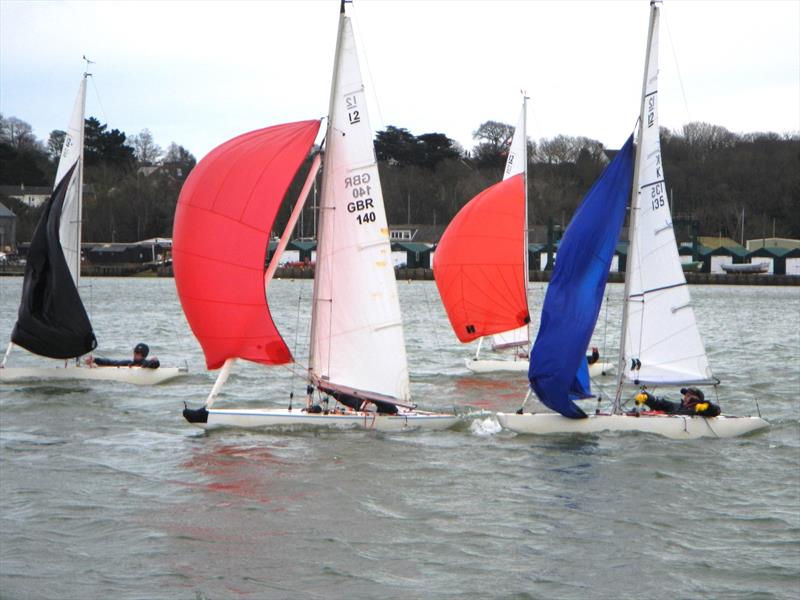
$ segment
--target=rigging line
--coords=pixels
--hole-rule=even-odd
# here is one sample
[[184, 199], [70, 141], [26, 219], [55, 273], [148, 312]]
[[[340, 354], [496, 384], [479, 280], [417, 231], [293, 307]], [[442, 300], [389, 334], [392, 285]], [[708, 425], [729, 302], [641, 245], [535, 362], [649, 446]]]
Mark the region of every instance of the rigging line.
[[[326, 374], [330, 375], [331, 365], [332, 329], [334, 305], [334, 282], [335, 282], [332, 257], [333, 255], [333, 234], [336, 230], [335, 218], [337, 211], [333, 210], [330, 216], [334, 221], [328, 230], [329, 244], [329, 257], [327, 261], [330, 299], [327, 305], [328, 311], [328, 324], [327, 347], [326, 351], [327, 357]], [[315, 268], [318, 268], [320, 261], [320, 255], [318, 250]], [[321, 377], [321, 373], [317, 374]]]
[[715, 436], [715, 437], [719, 438], [720, 437], [717, 433], [711, 426], [707, 417], [701, 417], [705, 422], [707, 426]]
[[665, 13], [662, 13], [664, 23], [666, 27], [671, 50], [674, 62], [675, 62], [676, 70], [683, 101], [686, 114], [687, 122], [691, 122], [691, 118], [689, 110], [688, 103], [683, 82], [681, 72], [676, 53], [668, 21]]
[[[297, 357], [299, 339], [300, 315], [303, 285], [298, 285], [299, 289], [297, 307], [297, 314], [295, 328], [295, 338], [293, 350], [293, 355]], [[293, 390], [294, 390], [296, 370], [291, 368], [292, 374], [290, 385], [290, 394], [293, 394]]]
[[[377, 86], [374, 78], [372, 75], [368, 58], [368, 54], [366, 51], [366, 45], [364, 42], [364, 38], [361, 33], [360, 24], [357, 19], [350, 17], [353, 27], [354, 37], [357, 37], [358, 46], [361, 50], [360, 54], [363, 59], [370, 85], [369, 89], [371, 90], [373, 102], [377, 112], [378, 121], [382, 124], [381, 129], [385, 129], [386, 125], [384, 121], [377, 91]], [[372, 123], [370, 123], [374, 132], [376, 129]]]
[[[428, 286], [424, 285], [426, 283], [422, 281], [426, 305], [426, 311], [430, 320], [432, 321], [432, 315], [434, 314], [431, 305], [429, 295]], [[434, 326], [432, 327], [436, 343], [436, 348], [437, 352], [441, 355], [443, 350], [440, 341], [438, 334], [438, 327]]]
[[97, 101], [106, 124], [110, 123], [107, 115], [102, 102], [100, 98], [99, 92], [96, 85], [94, 77], [90, 77], [90, 78], [95, 94]]

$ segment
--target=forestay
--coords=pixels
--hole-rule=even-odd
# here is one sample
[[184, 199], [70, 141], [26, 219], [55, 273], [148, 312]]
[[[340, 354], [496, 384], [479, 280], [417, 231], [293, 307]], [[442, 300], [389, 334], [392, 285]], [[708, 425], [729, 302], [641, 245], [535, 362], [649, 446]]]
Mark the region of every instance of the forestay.
[[323, 390], [353, 392], [368, 398], [408, 401], [409, 381], [401, 313], [390, 248], [389, 235], [362, 78], [350, 19], [343, 11], [340, 16], [325, 153], [312, 315], [312, 326], [309, 369], [312, 380]]
[[293, 360], [289, 351], [273, 322], [267, 302], [264, 275], [269, 238], [278, 209], [297, 170], [307, 156], [319, 130], [320, 120], [310, 120], [265, 128], [239, 136], [215, 148], [193, 169], [182, 189], [176, 210], [173, 237], [173, 260], [177, 290], [188, 321], [204, 352], [208, 369], [218, 369], [228, 358], [241, 358], [263, 364], [282, 364]]
[[58, 187], [65, 177], [70, 177], [64, 196], [59, 228], [59, 239], [67, 265], [75, 285], [79, 286], [82, 201], [84, 119], [87, 75], [83, 75], [65, 137], [55, 180], [54, 189]]
[[658, 113], [658, 38], [659, 6], [653, 3], [643, 88], [635, 180], [632, 196], [631, 226], [626, 278], [626, 319], [624, 329], [624, 370], [629, 380], [642, 383], [683, 383], [712, 381], [712, 374], [695, 318], [689, 292], [679, 258], [672, 222], [661, 158]]
[[[524, 102], [511, 143], [504, 172], [504, 180], [519, 174], [523, 174], [523, 184], [527, 187], [527, 145], [526, 122], [526, 107]], [[493, 346], [497, 349], [518, 346], [528, 346], [530, 341], [529, 324], [508, 331], [498, 333], [493, 336]], [[523, 243], [520, 249], [523, 255], [523, 272], [527, 297], [528, 268], [527, 203], [527, 194], [524, 194], [522, 200], [525, 206], [523, 221], [521, 225], [523, 229]]]

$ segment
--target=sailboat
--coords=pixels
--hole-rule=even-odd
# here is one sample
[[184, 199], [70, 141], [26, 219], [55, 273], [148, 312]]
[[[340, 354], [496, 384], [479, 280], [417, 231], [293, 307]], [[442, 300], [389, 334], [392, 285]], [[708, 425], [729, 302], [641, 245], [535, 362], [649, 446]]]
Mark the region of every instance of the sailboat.
[[[89, 318], [80, 296], [80, 283], [85, 99], [88, 74], [84, 72], [64, 142], [57, 171], [53, 193], [45, 204], [39, 221], [33, 235], [26, 264], [22, 295], [17, 321], [13, 329], [9, 343], [0, 365], [0, 382], [7, 383], [35, 380], [105, 380], [147, 385], [162, 383], [187, 373], [186, 367], [160, 368], [82, 366], [79, 361], [80, 357], [93, 351], [97, 343]], [[15, 345], [41, 356], [65, 361], [62, 366], [32, 367], [8, 367], [7, 362]]]
[[[520, 433], [593, 433], [605, 431], [634, 431], [654, 433], [674, 439], [739, 436], [769, 426], [760, 416], [728, 416], [706, 417], [623, 410], [625, 386], [717, 385], [720, 381], [713, 376], [696, 321], [686, 280], [681, 266], [668, 203], [660, 149], [657, 94], [659, 2], [652, 0], [636, 150], [629, 139], [586, 196], [565, 233], [553, 277], [545, 299], [539, 333], [533, 349], [529, 375], [531, 386], [539, 400], [557, 413], [498, 413], [501, 426]], [[588, 415], [568, 397], [568, 385], [583, 354], [585, 342], [595, 325], [605, 287], [605, 278], [624, 219], [628, 188], [630, 192], [629, 247], [625, 284], [618, 381], [611, 412]]]
[[[529, 281], [528, 253], [527, 148], [526, 118], [528, 97], [524, 93], [520, 115], [509, 149], [503, 180], [480, 193], [463, 207], [447, 227], [436, 249], [433, 268], [436, 283], [452, 328], [461, 343], [479, 340], [475, 356], [464, 359], [467, 368], [476, 373], [507, 372], [526, 372], [529, 367], [530, 330], [527, 300]], [[589, 374], [593, 377], [607, 374], [614, 370], [613, 363], [597, 362], [589, 366]], [[487, 340], [497, 357], [487, 358], [481, 352]]]
[[238, 358], [272, 366], [292, 362], [293, 358], [270, 315], [266, 292], [322, 161], [318, 152], [266, 272], [264, 267], [269, 235], [287, 188], [312, 147], [321, 123], [315, 120], [267, 127], [235, 138], [214, 149], [190, 174], [180, 195], [174, 223], [173, 260], [178, 293], [187, 319], [204, 352], [208, 369], [222, 369], [203, 407], [196, 409], [186, 408], [183, 413], [188, 422], [206, 429], [221, 426], [249, 428], [294, 425], [317, 427], [356, 427], [387, 431], [448, 428], [459, 419], [454, 415], [419, 411], [411, 400], [402, 318], [391, 255], [388, 227], [352, 23], [341, 3], [325, 148], [318, 242], [312, 302], [310, 345], [305, 407], [277, 408], [214, 408], [214, 403]]

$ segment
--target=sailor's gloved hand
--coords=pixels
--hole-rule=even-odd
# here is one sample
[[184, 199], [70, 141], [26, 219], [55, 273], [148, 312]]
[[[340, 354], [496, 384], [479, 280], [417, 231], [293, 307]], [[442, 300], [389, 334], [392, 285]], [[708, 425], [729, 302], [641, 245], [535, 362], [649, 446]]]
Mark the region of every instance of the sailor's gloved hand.
[[639, 405], [644, 404], [648, 399], [649, 394], [645, 392], [640, 392], [640, 393], [636, 395], [635, 400], [636, 404]]

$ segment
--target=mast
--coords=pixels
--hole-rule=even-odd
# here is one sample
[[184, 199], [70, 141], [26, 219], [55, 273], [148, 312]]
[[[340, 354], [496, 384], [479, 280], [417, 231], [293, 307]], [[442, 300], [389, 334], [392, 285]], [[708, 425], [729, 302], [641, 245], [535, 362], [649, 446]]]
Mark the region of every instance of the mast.
[[646, 107], [648, 78], [654, 32], [658, 20], [659, 0], [651, 0], [650, 5], [651, 6], [646, 54], [645, 59], [637, 137], [634, 170], [632, 182], [630, 210], [628, 233], [628, 249], [627, 256], [620, 341], [617, 388], [612, 411], [616, 414], [620, 412], [622, 389], [625, 377], [625, 355], [627, 328], [629, 313], [631, 278], [631, 253], [632, 243], [635, 236], [637, 215], [639, 208], [638, 198], [639, 194], [639, 173], [641, 165], [645, 111]]
[[392, 263], [387, 220], [374, 146], [374, 134], [370, 124], [365, 89], [351, 17], [341, 11], [326, 142], [315, 275], [309, 366], [309, 380], [313, 386], [325, 393], [399, 405], [408, 401], [410, 394], [403, 325], [395, 273]]
[[[528, 98], [524, 90], [521, 91], [523, 101], [520, 114], [511, 140], [506, 164], [503, 177], [504, 181], [510, 178], [521, 174], [523, 178], [523, 196], [521, 200], [523, 207], [521, 218], [522, 232], [522, 261], [525, 308], [527, 313], [529, 285], [528, 244], [528, 203], [527, 176], [528, 172], [527, 143], [527, 102]], [[521, 326], [493, 334], [493, 350], [524, 346], [528, 351], [530, 346], [530, 328], [527, 323]]]
[[[528, 166], [527, 143], [527, 101], [529, 98], [524, 90], [522, 90], [523, 102], [522, 118], [523, 130], [523, 142], [524, 146], [523, 153], [524, 172], [523, 170], [524, 192], [524, 216], [523, 256], [525, 291], [526, 302], [529, 296], [529, 225], [528, 202]], [[530, 341], [530, 326], [525, 326], [528, 333], [528, 341]]]
[[86, 93], [87, 78], [91, 75], [88, 71], [88, 67], [92, 62], [85, 58], [87, 71], [84, 71], [81, 88], [81, 113], [79, 141], [79, 156], [77, 166], [78, 176], [77, 215], [76, 224], [75, 222], [77, 245], [75, 274], [76, 286], [80, 291], [79, 285], [81, 273], [82, 233], [82, 206], [83, 194], [84, 162], [85, 124], [85, 115]]
[[[341, 0], [340, 11], [333, 67], [325, 141], [325, 148], [320, 150], [324, 157], [321, 187], [323, 194], [320, 203], [316, 206], [318, 223], [315, 229], [317, 248], [317, 258], [321, 255], [322, 244], [330, 242], [322, 234], [325, 229], [324, 225], [328, 217], [327, 212], [330, 208], [324, 195], [328, 187], [328, 181], [331, 169], [330, 155], [327, 151], [329, 139], [338, 132], [334, 131], [332, 117], [335, 105], [336, 86], [339, 73], [343, 34], [346, 19], [345, 8], [345, 0]], [[314, 362], [317, 339], [316, 331], [318, 326], [318, 305], [323, 301], [330, 303], [332, 299], [320, 299], [320, 285], [321, 278], [317, 272], [320, 266], [317, 259], [312, 296], [312, 304], [310, 334], [308, 374], [311, 379], [316, 366]], [[329, 217], [334, 218], [333, 210]], [[315, 205], [316, 203], [316, 187], [315, 189]]]

